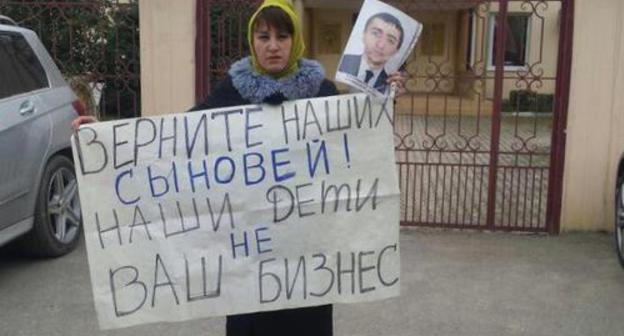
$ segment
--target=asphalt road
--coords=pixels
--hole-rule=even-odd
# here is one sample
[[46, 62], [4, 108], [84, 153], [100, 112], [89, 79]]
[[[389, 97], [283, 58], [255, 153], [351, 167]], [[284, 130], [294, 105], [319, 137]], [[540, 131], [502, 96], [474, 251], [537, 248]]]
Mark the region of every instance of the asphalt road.
[[[566, 335], [624, 335], [624, 271], [617, 262], [610, 235], [600, 233], [566, 234], [557, 237], [526, 235], [417, 230], [404, 230], [401, 234], [402, 273], [401, 277], [402, 295], [398, 298], [365, 304], [337, 305], [334, 312], [335, 336], [406, 335], [461, 335], [490, 336], [513, 335], [539, 336]], [[179, 323], [161, 323], [108, 331], [99, 330], [93, 303], [85, 248], [83, 242], [76, 251], [62, 258], [43, 260], [23, 258], [9, 253], [6, 248], [0, 248], [0, 336], [30, 335], [133, 335], [191, 335], [213, 336], [224, 335], [224, 318], [211, 318]]]
[[33, 259], [17, 256], [6, 248], [0, 248], [0, 336], [35, 335], [52, 335], [64, 336], [77, 335], [108, 335], [112, 336], [131, 335], [139, 336], [170, 335], [224, 335], [224, 318], [215, 318], [179, 323], [163, 323], [109, 331], [101, 331], [98, 325], [91, 288], [86, 249], [83, 240], [76, 250], [68, 255], [55, 259]]

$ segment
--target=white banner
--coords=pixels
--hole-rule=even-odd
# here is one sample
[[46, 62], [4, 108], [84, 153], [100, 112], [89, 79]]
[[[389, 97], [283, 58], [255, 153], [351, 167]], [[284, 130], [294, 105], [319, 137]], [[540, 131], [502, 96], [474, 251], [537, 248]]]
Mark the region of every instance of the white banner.
[[92, 285], [100, 326], [105, 329], [163, 321], [179, 321], [203, 317], [346, 302], [363, 302], [397, 296], [399, 292], [399, 193], [393, 147], [392, 100], [380, 104], [359, 94], [287, 102], [282, 105], [250, 105], [150, 118], [141, 118], [84, 125], [78, 133], [79, 146], [73, 141]]

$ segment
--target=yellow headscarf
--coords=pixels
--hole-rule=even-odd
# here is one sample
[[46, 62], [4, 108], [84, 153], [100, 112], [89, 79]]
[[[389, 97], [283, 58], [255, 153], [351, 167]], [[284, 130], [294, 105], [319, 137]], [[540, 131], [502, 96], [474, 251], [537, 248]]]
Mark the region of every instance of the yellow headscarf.
[[253, 45], [253, 31], [256, 18], [260, 11], [267, 7], [277, 7], [283, 10], [290, 18], [293, 24], [294, 31], [292, 38], [292, 45], [289, 59], [285, 69], [279, 74], [273, 74], [274, 77], [279, 78], [290, 75], [298, 70], [298, 61], [303, 57], [305, 50], [305, 44], [303, 38], [299, 19], [296, 13], [293, 5], [290, 0], [265, 0], [253, 15], [249, 21], [248, 28], [248, 41], [250, 49], [252, 62], [255, 70], [263, 74], [268, 74], [265, 69], [262, 68], [257, 61], [256, 54]]

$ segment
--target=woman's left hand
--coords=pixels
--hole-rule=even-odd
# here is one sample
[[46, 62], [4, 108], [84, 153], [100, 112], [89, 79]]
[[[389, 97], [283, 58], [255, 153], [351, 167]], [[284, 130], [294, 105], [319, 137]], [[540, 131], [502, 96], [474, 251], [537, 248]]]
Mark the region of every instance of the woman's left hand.
[[395, 71], [397, 72], [391, 73], [387, 79], [387, 83], [391, 85], [395, 83], [396, 89], [395, 97], [398, 97], [406, 93], [405, 84], [407, 79], [403, 72], [399, 71]]

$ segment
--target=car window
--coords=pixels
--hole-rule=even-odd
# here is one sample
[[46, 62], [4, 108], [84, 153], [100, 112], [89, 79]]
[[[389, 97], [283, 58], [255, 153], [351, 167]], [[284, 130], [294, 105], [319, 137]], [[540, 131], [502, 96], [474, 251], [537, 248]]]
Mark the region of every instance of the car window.
[[0, 79], [0, 99], [15, 95], [37, 90], [48, 86], [48, 81], [45, 72], [36, 55], [30, 46], [22, 35], [14, 33], [0, 32]]

